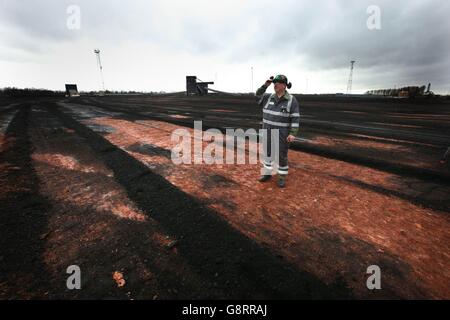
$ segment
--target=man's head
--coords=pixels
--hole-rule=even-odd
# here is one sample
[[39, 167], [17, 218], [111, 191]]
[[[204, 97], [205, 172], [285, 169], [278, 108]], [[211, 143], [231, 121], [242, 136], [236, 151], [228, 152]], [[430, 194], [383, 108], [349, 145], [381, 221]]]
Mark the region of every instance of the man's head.
[[291, 88], [291, 83], [288, 83], [288, 80], [286, 76], [282, 75], [278, 75], [273, 78], [272, 83], [274, 84], [274, 88], [275, 92], [279, 95], [283, 94], [285, 92], [286, 88]]

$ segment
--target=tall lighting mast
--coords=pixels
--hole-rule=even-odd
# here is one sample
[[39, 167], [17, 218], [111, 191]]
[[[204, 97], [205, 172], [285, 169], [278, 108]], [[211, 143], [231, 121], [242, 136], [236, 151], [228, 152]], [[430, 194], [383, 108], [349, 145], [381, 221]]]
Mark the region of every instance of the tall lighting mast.
[[352, 88], [352, 79], [353, 75], [354, 63], [357, 62], [353, 60], [349, 63], [351, 63], [349, 79], [348, 80], [347, 90], [347, 94], [351, 94]]
[[100, 72], [102, 87], [102, 91], [105, 92], [105, 88], [102, 67], [100, 55], [100, 51], [99, 49], [95, 49], [94, 52], [96, 54], [97, 62]]

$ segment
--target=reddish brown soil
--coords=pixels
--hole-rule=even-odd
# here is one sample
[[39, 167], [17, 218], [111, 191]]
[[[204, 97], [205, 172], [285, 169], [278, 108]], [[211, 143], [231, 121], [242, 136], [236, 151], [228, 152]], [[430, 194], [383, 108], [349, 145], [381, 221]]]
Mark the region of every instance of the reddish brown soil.
[[[448, 251], [436, 252], [433, 248], [447, 246], [450, 240], [450, 221], [444, 212], [434, 212], [411, 204], [407, 201], [364, 189], [340, 178], [355, 176], [357, 180], [401, 191], [405, 186], [389, 182], [396, 176], [330, 159], [325, 159], [294, 151], [290, 153], [290, 172], [288, 189], [279, 190], [274, 183], [260, 184], [255, 182], [259, 173], [259, 165], [232, 166], [228, 165], [174, 165], [165, 155], [146, 153], [145, 147], [154, 146], [169, 151], [174, 145], [169, 136], [177, 127], [171, 124], [153, 121], [137, 124], [128, 121], [103, 118], [89, 121], [117, 129], [105, 137], [114, 144], [119, 146], [160, 174], [176, 186], [200, 199], [221, 214], [240, 231], [285, 256], [309, 272], [316, 274], [326, 282], [332, 280], [339, 272], [351, 279], [367, 263], [379, 253], [385, 253], [393, 260], [386, 263], [401, 263], [405, 265], [405, 278], [400, 280], [395, 286], [402, 287], [400, 281], [414, 282], [418, 279], [422, 282], [424, 291], [431, 293], [436, 288], [435, 298], [447, 293], [450, 274], [444, 271], [444, 282], [440, 270], [450, 263]], [[337, 246], [354, 246], [352, 254], [360, 256], [361, 264], [351, 260]], [[325, 241], [319, 245], [305, 246], [305, 242], [317, 236], [316, 232], [335, 241]], [[443, 186], [429, 191], [443, 196], [450, 193], [450, 187]], [[357, 277], [351, 286], [360, 290], [362, 296], [366, 288]], [[414, 297], [413, 293], [403, 286], [405, 296]], [[141, 153], [136, 151], [136, 145], [142, 145]], [[323, 263], [324, 256], [328, 263]]]

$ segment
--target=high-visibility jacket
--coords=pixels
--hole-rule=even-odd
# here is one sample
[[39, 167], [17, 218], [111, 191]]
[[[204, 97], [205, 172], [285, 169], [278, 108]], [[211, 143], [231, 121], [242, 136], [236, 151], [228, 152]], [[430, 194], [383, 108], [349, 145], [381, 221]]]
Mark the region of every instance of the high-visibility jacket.
[[279, 98], [274, 92], [273, 94], [265, 93], [267, 87], [264, 85], [258, 89], [255, 94], [258, 99], [258, 105], [263, 106], [263, 124], [272, 128], [289, 129], [289, 134], [297, 135], [299, 129], [300, 115], [299, 105], [297, 99], [286, 91], [284, 95]]

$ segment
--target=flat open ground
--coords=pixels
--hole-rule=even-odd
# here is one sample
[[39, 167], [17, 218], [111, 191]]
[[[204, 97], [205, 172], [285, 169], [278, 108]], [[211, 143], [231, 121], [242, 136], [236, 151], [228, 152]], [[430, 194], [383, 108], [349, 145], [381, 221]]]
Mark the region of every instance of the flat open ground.
[[[440, 161], [450, 144], [450, 101], [375, 99], [361, 98], [298, 96], [301, 107], [301, 133], [289, 152], [290, 170], [286, 188], [281, 190], [274, 183], [258, 184], [259, 165], [174, 165], [171, 160], [171, 134], [177, 127], [192, 130], [193, 120], [203, 120], [203, 128], [259, 128], [263, 114], [252, 96], [214, 95], [203, 97], [186, 97], [182, 95], [118, 96], [23, 100], [0, 99], [0, 299], [27, 298], [49, 299], [110, 298], [128, 299], [267, 298], [450, 298], [450, 164]], [[70, 291], [66, 288], [66, 267], [79, 265], [82, 272], [82, 289]], [[366, 268], [377, 264], [381, 269], [381, 290], [369, 291], [366, 286]]]

